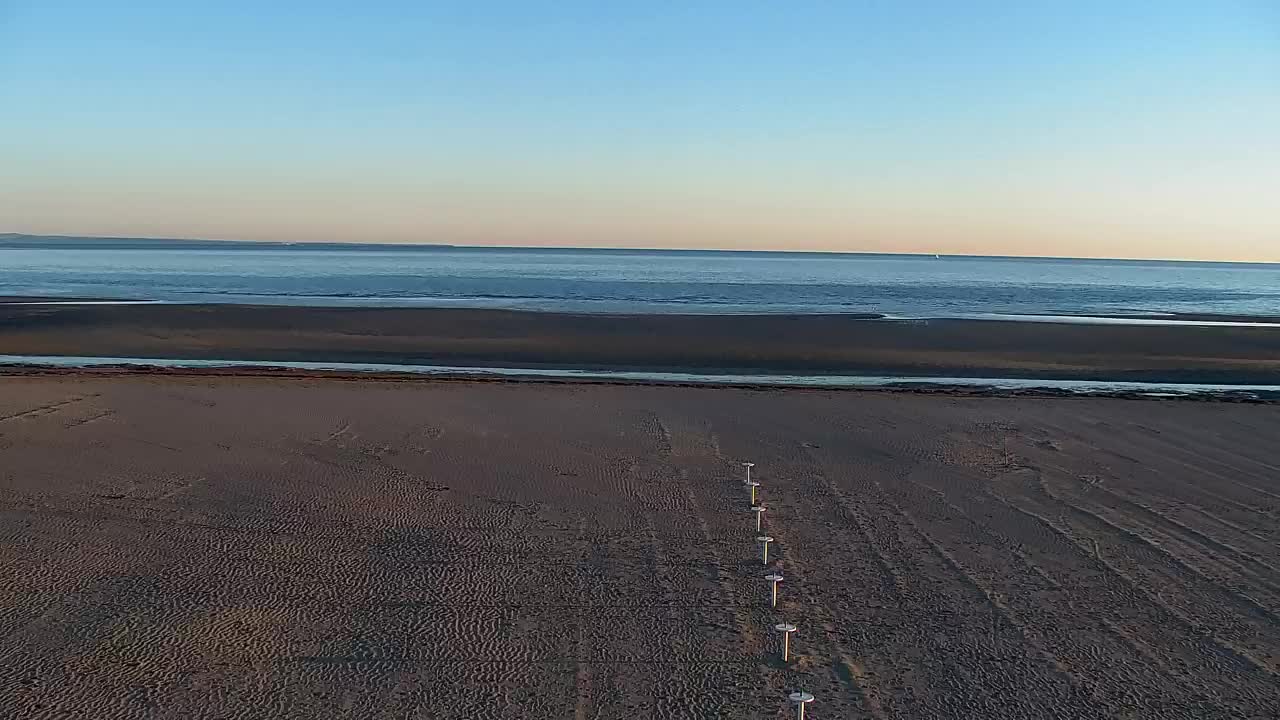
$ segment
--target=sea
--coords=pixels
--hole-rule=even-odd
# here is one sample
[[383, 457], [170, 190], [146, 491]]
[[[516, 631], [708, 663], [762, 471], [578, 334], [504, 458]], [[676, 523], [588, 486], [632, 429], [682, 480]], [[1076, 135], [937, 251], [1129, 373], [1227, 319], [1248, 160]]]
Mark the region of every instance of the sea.
[[345, 306], [459, 307], [600, 313], [875, 313], [894, 318], [939, 318], [1150, 315], [1183, 313], [1280, 317], [1280, 264], [1265, 264], [965, 256], [761, 252], [251, 243], [0, 236], [0, 295], [194, 303], [240, 303]]

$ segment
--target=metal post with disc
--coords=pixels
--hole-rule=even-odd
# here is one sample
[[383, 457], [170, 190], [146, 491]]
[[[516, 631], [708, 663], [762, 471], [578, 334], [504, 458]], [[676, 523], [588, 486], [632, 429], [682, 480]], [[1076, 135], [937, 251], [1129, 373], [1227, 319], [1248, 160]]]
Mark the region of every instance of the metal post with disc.
[[765, 576], [765, 579], [771, 583], [771, 599], [770, 606], [776, 609], [778, 600], [778, 584], [784, 579], [782, 575], [774, 573]]
[[762, 564], [768, 566], [769, 544], [775, 539], [770, 536], [761, 535], [756, 537], [757, 542], [761, 543], [762, 549]]
[[782, 634], [782, 643], [781, 658], [784, 663], [789, 662], [789, 639], [791, 634], [795, 632], [797, 628], [794, 624], [786, 623], [779, 623], [774, 626], [775, 630]]
[[815, 700], [814, 696], [806, 692], [793, 692], [788, 696], [790, 701], [796, 708], [795, 720], [804, 720], [805, 714], [805, 706]]
[[762, 530], [762, 514], [766, 511], [766, 507], [752, 505], [751, 510], [755, 515], [755, 528], [758, 533]]

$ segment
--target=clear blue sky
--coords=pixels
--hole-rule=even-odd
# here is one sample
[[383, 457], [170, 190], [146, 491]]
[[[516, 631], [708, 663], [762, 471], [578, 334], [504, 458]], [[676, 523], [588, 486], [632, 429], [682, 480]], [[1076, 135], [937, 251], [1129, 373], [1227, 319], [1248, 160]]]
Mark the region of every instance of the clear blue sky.
[[1272, 0], [1127, 2], [605, 2], [215, 1], [0, 0], [0, 231], [257, 239], [866, 250], [1280, 260], [1280, 4]]

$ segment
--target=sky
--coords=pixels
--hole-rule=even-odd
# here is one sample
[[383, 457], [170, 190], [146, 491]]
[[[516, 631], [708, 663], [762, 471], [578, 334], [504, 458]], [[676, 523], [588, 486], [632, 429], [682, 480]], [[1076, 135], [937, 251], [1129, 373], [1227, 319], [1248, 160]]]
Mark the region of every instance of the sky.
[[0, 232], [267, 240], [865, 251], [1280, 261], [1280, 4], [1272, 0], [1013, 2], [866, 2], [510, 0], [216, 1], [0, 0]]

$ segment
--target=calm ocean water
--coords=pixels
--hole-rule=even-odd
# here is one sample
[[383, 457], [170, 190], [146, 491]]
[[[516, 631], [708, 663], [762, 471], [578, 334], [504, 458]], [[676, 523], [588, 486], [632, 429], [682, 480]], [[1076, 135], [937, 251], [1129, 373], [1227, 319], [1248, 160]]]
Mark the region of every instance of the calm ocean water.
[[361, 247], [357, 246], [239, 245], [98, 241], [48, 243], [33, 241], [0, 241], [0, 294], [178, 301], [350, 305], [486, 307], [589, 312], [688, 312], [711, 313], [782, 312], [873, 312], [912, 317], [965, 317], [992, 314], [1082, 314], [1188, 312], [1280, 316], [1280, 265], [881, 255], [792, 254], [753, 252]]

